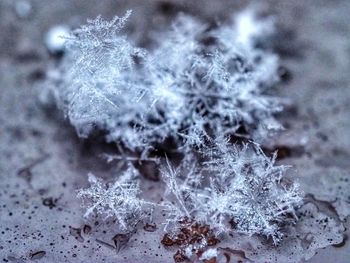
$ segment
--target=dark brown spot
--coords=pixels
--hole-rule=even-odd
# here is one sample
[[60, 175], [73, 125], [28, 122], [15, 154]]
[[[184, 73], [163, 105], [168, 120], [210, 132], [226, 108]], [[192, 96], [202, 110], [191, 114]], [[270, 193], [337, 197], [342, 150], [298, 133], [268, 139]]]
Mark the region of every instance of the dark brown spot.
[[181, 262], [183, 262], [188, 259], [185, 255], [183, 251], [178, 250], [175, 254], [173, 258], [174, 258], [174, 260], [176, 263]]
[[147, 224], [143, 227], [145, 231], [149, 232], [153, 232], [156, 231], [157, 227], [156, 224], [152, 223], [145, 223]]
[[209, 246], [213, 246], [219, 243], [220, 241], [220, 240], [214, 237], [210, 237], [207, 241], [207, 245]]
[[272, 155], [273, 153], [277, 151], [277, 160], [280, 160], [291, 157], [299, 157], [306, 153], [305, 152], [304, 148], [300, 146], [292, 146], [280, 145], [276, 145], [273, 149], [263, 148], [264, 151]]
[[226, 259], [226, 263], [229, 263], [231, 259], [230, 255], [228, 253], [224, 253], [224, 255]]
[[200, 226], [199, 229], [198, 228], [200, 234], [207, 235], [209, 233], [209, 229], [210, 230], [208, 225], [202, 225], [204, 226]]
[[125, 247], [129, 240], [131, 236], [130, 234], [116, 234], [112, 239], [113, 243], [114, 242], [117, 252], [118, 252], [123, 248]]
[[35, 260], [43, 258], [46, 254], [46, 252], [44, 251], [39, 251], [31, 253], [29, 257], [30, 257], [31, 260]]
[[203, 261], [206, 263], [216, 263], [217, 262], [216, 257], [214, 257], [208, 260]]
[[86, 224], [83, 226], [83, 233], [85, 234], [89, 234], [90, 233], [92, 228], [90, 228], [92, 227]]
[[160, 242], [165, 246], [170, 246], [174, 245], [174, 241], [170, 238], [169, 234], [165, 234], [163, 237], [162, 241]]

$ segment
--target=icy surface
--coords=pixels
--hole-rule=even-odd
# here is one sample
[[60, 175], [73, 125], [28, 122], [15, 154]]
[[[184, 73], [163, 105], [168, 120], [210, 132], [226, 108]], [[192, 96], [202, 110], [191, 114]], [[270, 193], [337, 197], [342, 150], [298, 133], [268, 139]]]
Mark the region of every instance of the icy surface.
[[[87, 173], [91, 172], [109, 181], [115, 168], [98, 157], [104, 152], [114, 153], [114, 146], [90, 141], [80, 141], [66, 123], [49, 110], [44, 111], [38, 107], [35, 81], [44, 77], [44, 73], [52, 59], [47, 55], [43, 41], [44, 35], [50, 27], [64, 22], [76, 27], [84, 22], [89, 17], [95, 17], [99, 14], [110, 18], [130, 8], [140, 12], [144, 10], [148, 17], [139, 16], [129, 27], [136, 39], [142, 39], [146, 34], [133, 32], [133, 28], [142, 28], [141, 32], [170, 22], [166, 17], [174, 15], [174, 9], [191, 12], [211, 21], [216, 17], [228, 16], [238, 8], [230, 1], [189, 3], [186, 8], [180, 0], [173, 9], [160, 1], [145, 6], [144, 1], [127, 2], [99, 1], [90, 4], [85, 1], [30, 1], [33, 11], [27, 20], [18, 20], [12, 0], [0, 1], [0, 24], [2, 35], [0, 42], [1, 95], [0, 100], [0, 150], [1, 154], [0, 165], [0, 236], [0, 250], [1, 260], [19, 262], [31, 259], [38, 262], [151, 262], [173, 262], [174, 251], [161, 245], [162, 228], [160, 222], [161, 214], [155, 215], [156, 228], [139, 226], [138, 230], [129, 240], [128, 246], [124, 245], [128, 237], [115, 236], [120, 233], [111, 226], [97, 225], [94, 220], [85, 223], [82, 218], [84, 211], [75, 197], [77, 188], [88, 188]], [[290, 110], [279, 118], [287, 130], [265, 148], [273, 150], [278, 148], [283, 163], [291, 164], [300, 176], [301, 187], [311, 194], [310, 201], [300, 212], [311, 211], [300, 218], [297, 226], [302, 235], [296, 239], [291, 231], [290, 240], [276, 250], [268, 245], [252, 249], [265, 241], [251, 238], [245, 240], [241, 236], [222, 241], [218, 246], [218, 255], [225, 262], [226, 258], [223, 254], [228, 253], [232, 262], [237, 257], [248, 263], [248, 258], [257, 262], [266, 261], [253, 252], [257, 252], [279, 262], [303, 261], [302, 257], [311, 258], [307, 262], [346, 262], [349, 257], [349, 242], [341, 243], [344, 227], [350, 228], [344, 219], [348, 214], [348, 202], [343, 193], [347, 193], [348, 185], [344, 179], [349, 178], [349, 111], [348, 102], [350, 98], [348, 73], [350, 69], [348, 57], [349, 38], [348, 15], [350, 8], [348, 1], [269, 1], [269, 10], [277, 14], [277, 21], [287, 30], [280, 35], [276, 48], [282, 56], [282, 64], [287, 70], [283, 75], [287, 82], [279, 87], [280, 95], [292, 99]], [[157, 203], [164, 190], [162, 185], [142, 179], [141, 189], [149, 191]], [[322, 193], [317, 186], [333, 182], [341, 188], [327, 188]], [[328, 247], [314, 255], [316, 248]], [[244, 240], [252, 245], [243, 245]], [[304, 177], [308, 183], [303, 186]], [[340, 243], [337, 247], [328, 246]], [[154, 17], [150, 22], [148, 16]]]

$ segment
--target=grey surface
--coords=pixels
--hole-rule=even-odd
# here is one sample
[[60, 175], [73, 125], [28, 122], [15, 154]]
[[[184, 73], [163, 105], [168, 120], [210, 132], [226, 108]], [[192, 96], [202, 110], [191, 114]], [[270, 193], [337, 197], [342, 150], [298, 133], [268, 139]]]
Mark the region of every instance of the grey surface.
[[[21, 19], [15, 14], [12, 0], [0, 0], [0, 223], [0, 260], [15, 262], [31, 260], [44, 256], [37, 262], [142, 262], [172, 262], [173, 251], [166, 250], [160, 243], [160, 229], [152, 233], [139, 229], [126, 248], [117, 254], [114, 249], [96, 242], [97, 238], [112, 244], [111, 239], [118, 231], [112, 226], [95, 226], [93, 222], [84, 223], [78, 201], [75, 197], [75, 190], [87, 185], [87, 173], [92, 171], [95, 175], [109, 179], [115, 174], [115, 166], [107, 164], [98, 157], [100, 153], [113, 151], [113, 147], [98, 142], [78, 140], [74, 130], [53, 109], [43, 108], [38, 101], [39, 85], [48, 66], [55, 62], [55, 58], [49, 56], [43, 44], [44, 33], [53, 25], [63, 23], [73, 27], [83, 23], [86, 18], [100, 14], [108, 18], [132, 8], [135, 13], [130, 20], [129, 29], [139, 42], [147, 44], [147, 29], [165, 26], [176, 11], [186, 11], [212, 21], [225, 19], [239, 7], [246, 6], [249, 1], [193, 1], [185, 6], [185, 1], [176, 1], [174, 11], [158, 1], [73, 1], [69, 0], [31, 1], [32, 11], [28, 18]], [[348, 179], [350, 171], [350, 122], [349, 91], [350, 51], [350, 2], [346, 0], [324, 1], [266, 1], [268, 11], [276, 14], [281, 32], [276, 47], [281, 54], [281, 62], [291, 73], [293, 79], [278, 86], [278, 93], [291, 100], [291, 106], [280, 117], [287, 130], [271, 139], [266, 148], [286, 146], [292, 149], [282, 162], [292, 164], [305, 192], [315, 194], [323, 190], [319, 183], [322, 176], [332, 177], [335, 169]], [[350, 262], [349, 242], [340, 248], [330, 247], [319, 251], [309, 262]], [[158, 183], [143, 179], [142, 187], [157, 201], [162, 186]], [[80, 228], [85, 224], [92, 225], [92, 231], [79, 237], [70, 227]], [[325, 196], [324, 201], [331, 205], [335, 196]], [[349, 211], [349, 203], [344, 200], [343, 215]], [[332, 209], [328, 208], [333, 217], [338, 217]], [[349, 187], [341, 193], [350, 194]], [[51, 207], [49, 197], [55, 203]], [[46, 255], [36, 253], [44, 250]]]

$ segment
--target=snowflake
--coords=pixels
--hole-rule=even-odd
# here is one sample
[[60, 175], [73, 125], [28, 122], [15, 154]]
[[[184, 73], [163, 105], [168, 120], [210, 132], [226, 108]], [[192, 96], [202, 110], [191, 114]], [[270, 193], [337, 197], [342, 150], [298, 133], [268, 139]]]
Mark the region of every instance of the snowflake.
[[54, 93], [58, 106], [63, 109], [66, 115], [81, 137], [86, 137], [95, 129], [109, 130], [108, 140], [120, 140], [129, 148], [134, 149], [138, 147], [147, 148], [141, 136], [137, 135], [143, 130], [143, 116], [147, 115], [151, 98], [147, 96], [147, 90], [138, 80], [137, 74], [131, 75], [135, 68], [135, 60], [144, 58], [146, 54], [142, 49], [134, 47], [120, 31], [124, 26], [132, 11], [128, 11], [123, 18], [116, 17], [111, 21], [105, 21], [100, 16], [93, 20], [88, 20], [88, 24], [72, 32], [67, 39], [67, 53], [60, 67], [61, 73], [61, 82], [57, 84], [57, 79], [55, 82], [57, 87]]
[[[165, 211], [169, 213], [167, 225], [171, 223], [176, 224], [181, 217], [188, 217], [210, 225], [218, 234], [233, 231], [250, 235], [258, 234], [271, 238], [276, 245], [283, 236], [279, 226], [288, 221], [296, 220], [295, 210], [301, 203], [302, 199], [296, 183], [292, 183], [284, 174], [287, 166], [275, 166], [276, 152], [271, 158], [266, 156], [257, 145], [249, 144], [241, 146], [227, 146], [227, 142], [218, 142], [209, 154], [209, 160], [204, 163], [205, 167], [198, 172], [203, 174], [207, 173], [206, 177], [198, 176], [203, 179], [201, 185], [208, 184], [203, 188], [181, 179], [175, 170], [170, 168], [163, 175], [168, 191], [172, 193], [174, 198], [167, 200]], [[195, 177], [190, 174], [190, 178]]]
[[121, 149], [116, 155], [106, 156], [110, 160], [117, 160], [132, 166], [114, 183], [107, 185], [93, 176], [88, 177], [92, 187], [78, 192], [87, 208], [85, 216], [95, 213], [108, 217], [115, 217], [123, 230], [135, 226], [139, 220], [145, 219], [152, 204], [138, 198], [139, 190], [137, 183], [131, 178], [135, 171], [131, 164], [140, 161], [155, 161], [148, 153], [169, 139], [175, 142], [177, 150], [183, 153], [184, 161], [178, 169], [173, 169], [169, 162], [162, 172], [163, 180], [167, 186], [166, 199], [161, 205], [167, 215], [166, 226], [173, 225], [180, 219], [185, 217], [209, 224], [219, 233], [233, 231], [250, 235], [258, 234], [271, 237], [276, 244], [282, 236], [280, 229], [281, 223], [286, 221], [301, 201], [298, 186], [285, 176], [286, 166], [275, 166], [276, 154], [268, 158], [257, 145], [250, 144], [239, 146], [231, 145], [228, 140], [234, 136], [243, 136], [255, 140], [265, 139], [271, 131], [282, 128], [273, 115], [283, 109], [281, 99], [271, 95], [270, 89], [278, 80], [278, 56], [258, 46], [257, 42], [262, 42], [274, 32], [274, 18], [258, 19], [254, 11], [247, 11], [240, 14], [228, 24], [211, 29], [202, 21], [184, 14], [178, 16], [169, 30], [151, 34], [154, 44], [148, 52], [135, 46], [121, 31], [130, 15], [129, 10], [123, 17], [105, 21], [100, 16], [74, 31], [68, 39], [67, 53], [61, 65], [61, 81], [55, 77], [53, 93], [59, 105], [82, 137], [89, 135], [94, 128], [105, 131], [107, 140], [128, 149], [125, 155]]
[[130, 167], [119, 179], [112, 184], [107, 184], [90, 173], [89, 178], [90, 188], [79, 190], [77, 196], [83, 201], [83, 205], [86, 209], [84, 216], [86, 218], [96, 214], [101, 216], [105, 219], [110, 218], [115, 218], [118, 224], [122, 230], [129, 230], [135, 227], [137, 223], [145, 219], [149, 218], [153, 208], [153, 204], [138, 198], [140, 191], [138, 185], [132, 178], [136, 176], [136, 171]]
[[[129, 149], [146, 152], [170, 137], [175, 140], [180, 150], [187, 151], [195, 146], [203, 147], [211, 140], [219, 136], [240, 135], [241, 126], [246, 132], [245, 136], [258, 139], [263, 138], [271, 131], [282, 128], [272, 115], [282, 109], [281, 99], [268, 95], [267, 90], [278, 81], [278, 57], [267, 51], [256, 47], [255, 42], [268, 36], [274, 29], [272, 20], [258, 20], [250, 13], [243, 13], [231, 24], [207, 31], [207, 25], [192, 17], [181, 14], [174, 22], [170, 30], [152, 34], [156, 47], [148, 52], [134, 46], [121, 32], [132, 11], [128, 11], [122, 18], [116, 17], [110, 21], [103, 20], [100, 16], [74, 31], [67, 40], [67, 54], [61, 65], [62, 79], [54, 92], [58, 104], [64, 111], [81, 136], [86, 137], [94, 129], [101, 129], [107, 131], [106, 140], [111, 141], [118, 141]], [[248, 31], [242, 30], [248, 25], [251, 30], [255, 24], [259, 30]], [[212, 39], [212, 43], [206, 44], [205, 39]]]
[[[278, 59], [276, 55], [255, 47], [256, 40], [269, 35], [274, 31], [272, 20], [264, 21], [259, 21], [253, 17], [253, 13], [241, 14], [239, 20], [227, 26], [223, 26], [214, 31], [206, 32], [206, 26], [196, 19], [182, 15], [177, 19], [169, 32], [158, 34], [158, 47], [148, 55], [153, 59], [147, 60], [146, 65], [149, 71], [149, 81], [151, 88], [159, 97], [156, 105], [163, 114], [162, 127], [169, 127], [164, 133], [168, 132], [174, 137], [179, 139], [181, 143], [187, 145], [203, 146], [209, 139], [224, 135], [230, 135], [237, 134], [239, 128], [243, 126], [251, 136], [258, 139], [266, 137], [269, 131], [281, 129], [281, 127], [274, 118], [273, 114], [282, 110], [282, 104], [280, 99], [267, 94], [266, 90], [278, 81]], [[265, 35], [260, 35], [255, 32], [247, 34], [242, 30], [241, 19], [250, 21], [260, 26]], [[208, 45], [203, 44], [203, 39], [213, 37], [214, 44]], [[246, 42], [242, 43], [242, 33]]]

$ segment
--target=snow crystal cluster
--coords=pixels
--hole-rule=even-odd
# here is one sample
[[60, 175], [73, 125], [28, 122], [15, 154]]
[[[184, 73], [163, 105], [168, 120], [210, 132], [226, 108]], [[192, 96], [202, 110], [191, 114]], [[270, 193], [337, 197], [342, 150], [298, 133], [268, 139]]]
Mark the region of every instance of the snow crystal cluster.
[[205, 145], [208, 140], [221, 136], [245, 135], [251, 138], [265, 137], [268, 132], [281, 128], [272, 115], [282, 109], [281, 100], [269, 94], [268, 89], [278, 81], [278, 59], [276, 55], [256, 47], [255, 40], [266, 38], [271, 32], [271, 19], [260, 23], [261, 30], [257, 30], [248, 23], [254, 24], [255, 18], [253, 13], [249, 12], [238, 17], [238, 21], [226, 26], [221, 26], [208, 31], [206, 25], [194, 18], [181, 14], [176, 20], [169, 31], [154, 34], [154, 49], [147, 51], [136, 47], [120, 32], [131, 12], [129, 10], [123, 18], [117, 17], [108, 22], [99, 17], [73, 32], [67, 40], [68, 52], [62, 65], [62, 82], [54, 87], [57, 101], [81, 136], [88, 136], [93, 129], [106, 130], [108, 141], [118, 141], [132, 150], [146, 151], [166, 139], [172, 138], [185, 149]]
[[[218, 234], [232, 231], [249, 235], [260, 234], [271, 238], [276, 245], [284, 235], [280, 232], [280, 225], [288, 223], [286, 218], [296, 219], [294, 208], [302, 203], [297, 183], [292, 183], [284, 176], [287, 166], [275, 166], [276, 153], [271, 158], [267, 157], [258, 145], [227, 146], [227, 143], [217, 143], [210, 151], [208, 161], [203, 162], [205, 168], [199, 169], [192, 165], [192, 169], [188, 169], [188, 164], [181, 167], [185, 171], [174, 170], [171, 166], [163, 172], [163, 178], [173, 195], [163, 203], [168, 214], [168, 223], [175, 224], [183, 217], [193, 218], [197, 221], [209, 224]], [[205, 175], [206, 170], [210, 172]]]
[[280, 225], [295, 218], [294, 208], [300, 204], [301, 200], [297, 185], [284, 177], [286, 166], [275, 166], [276, 154], [268, 158], [256, 143], [232, 144], [234, 138], [242, 137], [257, 141], [266, 138], [271, 132], [282, 128], [273, 115], [282, 110], [281, 99], [271, 95], [271, 88], [278, 80], [278, 57], [270, 51], [260, 48], [258, 44], [274, 33], [273, 18], [258, 19], [254, 11], [249, 10], [237, 15], [229, 24], [210, 27], [201, 21], [184, 14], [179, 15], [169, 30], [153, 34], [153, 48], [147, 51], [134, 45], [121, 31], [132, 11], [110, 21], [98, 17], [76, 30], [67, 39], [67, 52], [60, 67], [61, 78], [55, 80], [51, 88], [59, 106], [64, 112], [81, 137], [86, 137], [96, 129], [106, 132], [106, 140], [116, 142], [124, 148], [147, 156], [149, 152], [169, 139], [175, 142], [177, 148], [183, 155], [183, 162], [176, 170], [166, 157], [167, 164], [160, 170], [167, 189], [162, 202], [156, 205], [140, 199], [134, 168], [130, 168], [112, 184], [107, 185], [90, 174], [89, 181], [92, 187], [78, 191], [78, 195], [87, 209], [85, 217], [96, 213], [106, 218], [114, 217], [122, 229], [129, 229], [148, 216], [150, 209], [161, 209], [166, 215], [165, 226], [174, 225], [183, 218], [189, 218], [209, 225], [217, 234], [233, 232], [270, 237], [276, 245], [281, 238]]

